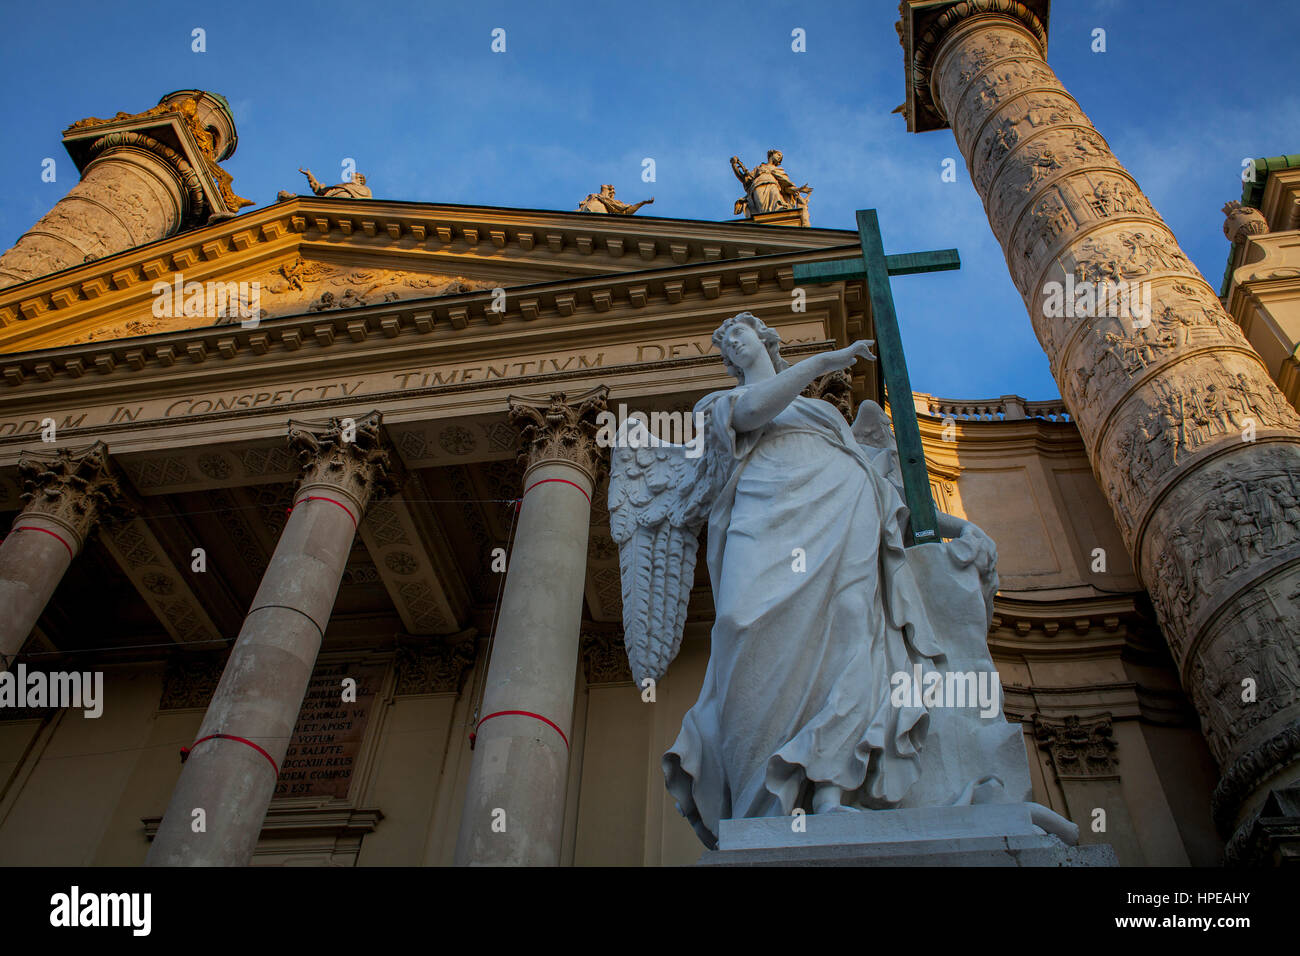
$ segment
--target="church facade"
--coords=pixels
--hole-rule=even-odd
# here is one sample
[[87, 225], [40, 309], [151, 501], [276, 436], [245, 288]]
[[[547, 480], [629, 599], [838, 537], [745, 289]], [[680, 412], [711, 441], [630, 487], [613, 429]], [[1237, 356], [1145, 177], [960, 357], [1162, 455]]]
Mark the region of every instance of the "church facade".
[[[64, 135], [83, 180], [0, 260], [0, 508], [9, 533], [0, 549], [0, 650], [9, 674], [102, 675], [98, 712], [15, 699], [0, 709], [0, 864], [444, 865], [479, 862], [642, 865], [694, 863], [703, 850], [664, 789], [660, 761], [703, 681], [713, 609], [706, 572], [698, 568], [680, 658], [655, 688], [634, 685], [622, 647], [620, 567], [606, 503], [608, 450], [597, 439], [597, 413], [687, 413], [704, 394], [731, 385], [710, 336], [724, 318], [748, 310], [780, 333], [789, 362], [875, 335], [868, 291], [860, 279], [796, 287], [795, 265], [859, 258], [858, 233], [812, 227], [800, 202], [726, 221], [401, 202], [323, 186], [246, 213], [221, 165], [238, 142], [225, 100], [196, 89], [167, 95], [154, 110], [76, 123]], [[952, 125], [1001, 239], [1030, 251], [1007, 256], [1067, 400], [913, 396], [936, 507], [980, 525], [998, 544], [1000, 585], [988, 638], [1009, 720], [1021, 724], [1036, 800], [1079, 824], [1082, 842], [1110, 843], [1124, 866], [1272, 861], [1295, 760], [1297, 645], [1270, 640], [1297, 621], [1300, 521], [1295, 410], [1297, 168], [1276, 161], [1225, 226], [1233, 245], [1222, 301], [1213, 294], [1045, 63], [1046, 3], [904, 3], [910, 130]], [[1135, 226], [1148, 242], [1118, 265], [1148, 254], [1158, 323], [1128, 344], [1049, 325], [1036, 292], [1054, 262], [1080, 263]], [[1227, 590], [1198, 582], [1177, 557], [1190, 533], [1169, 517], [1217, 495], [1226, 510], [1202, 523], [1255, 529], [1211, 552]], [[1191, 391], [1161, 392], [1162, 361], [1182, 375], [1201, 362], [1240, 387], [1260, 441], [1228, 446], [1237, 418]], [[875, 364], [813, 384], [850, 419], [858, 402], [887, 399]], [[1281, 486], [1263, 510], [1252, 486], [1185, 486], [1251, 453]], [[1171, 394], [1182, 394], [1184, 444], [1136, 443], [1130, 433]], [[1079, 154], [1045, 150], [1055, 136], [1080, 139]], [[1259, 686], [1252, 704], [1233, 700], [1243, 676]]]

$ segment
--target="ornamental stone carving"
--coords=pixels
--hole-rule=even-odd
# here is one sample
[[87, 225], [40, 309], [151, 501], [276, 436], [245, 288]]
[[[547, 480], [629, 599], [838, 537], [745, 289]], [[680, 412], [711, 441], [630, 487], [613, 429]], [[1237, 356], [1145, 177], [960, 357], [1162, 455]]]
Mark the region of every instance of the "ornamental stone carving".
[[[309, 169], [299, 168], [299, 172], [305, 176], [312, 191], [316, 196], [361, 199], [369, 199], [373, 198], [372, 190], [366, 185], [366, 175], [354, 172], [349, 180], [341, 183], [329, 186], [322, 185], [314, 176]], [[280, 191], [277, 196], [278, 201], [295, 198], [295, 194], [288, 191]]]
[[548, 459], [569, 461], [585, 471], [595, 483], [607, 469], [607, 456], [596, 442], [598, 428], [597, 417], [606, 410], [607, 386], [597, 386], [569, 400], [566, 393], [552, 393], [547, 400], [514, 396], [509, 396], [509, 420], [519, 430], [523, 449], [518, 460], [525, 470]]
[[1034, 733], [1040, 748], [1050, 755], [1054, 769], [1061, 780], [1091, 779], [1116, 776], [1119, 760], [1115, 753], [1117, 745], [1112, 738], [1112, 714], [1106, 713], [1086, 718], [1071, 714], [1059, 719], [1036, 714], [1033, 719]]
[[190, 90], [169, 94], [155, 107], [137, 114], [121, 112], [111, 119], [87, 118], [75, 123], [64, 132], [64, 142], [81, 174], [81, 180], [0, 259], [0, 288], [106, 257], [236, 213], [252, 201], [234, 195], [230, 176], [218, 163], [233, 153], [236, 141], [233, 119], [224, 98], [207, 92]]
[[109, 463], [107, 446], [100, 441], [79, 453], [65, 448], [56, 450], [51, 457], [26, 454], [21, 458], [18, 466], [23, 488], [21, 498], [26, 503], [18, 521], [25, 515], [39, 514], [57, 522], [73, 532], [82, 544], [99, 521], [120, 515], [122, 508], [122, 489]]
[[[900, 36], [908, 57], [908, 128], [917, 131], [950, 125], [1045, 352], [1166, 636], [1230, 790], [1219, 819], [1226, 837], [1245, 820], [1259, 799], [1265, 764], [1251, 755], [1268, 741], [1295, 741], [1284, 730], [1300, 722], [1300, 702], [1290, 678], [1300, 672], [1300, 610], [1288, 595], [1300, 587], [1300, 419], [1274, 385], [1267, 370], [1133, 179], [1044, 60], [1047, 4], [1041, 0], [964, 0], [947, 4], [904, 0]], [[1229, 203], [1224, 233], [1236, 242], [1264, 227], [1257, 213]], [[1105, 290], [1108, 306], [1120, 290], [1140, 308], [1101, 308], [1102, 296], [1073, 310], [1071, 289]], [[1240, 680], [1253, 676], [1259, 695], [1254, 703], [1240, 701]], [[1285, 760], [1300, 763], [1300, 746]]]
[[621, 627], [592, 624], [583, 624], [581, 639], [581, 654], [586, 684], [591, 685], [631, 683], [633, 678], [629, 665]]
[[601, 214], [633, 215], [640, 208], [654, 202], [654, 197], [633, 204], [629, 204], [615, 198], [615, 187], [609, 183], [600, 186], [599, 194], [588, 194], [578, 207], [578, 211]]
[[835, 406], [851, 425], [854, 420], [854, 409], [852, 393], [852, 381], [848, 371], [837, 371], [818, 377], [801, 393], [807, 397], [823, 400]]
[[745, 189], [745, 195], [734, 202], [734, 213], [750, 218], [766, 213], [798, 209], [802, 226], [809, 226], [808, 198], [813, 189], [807, 184], [796, 187], [783, 168], [783, 153], [776, 148], [768, 150], [765, 161], [758, 164], [751, 170], [745, 167], [737, 156], [731, 157], [730, 162], [733, 173]]
[[475, 631], [471, 629], [445, 639], [433, 639], [400, 645], [397, 655], [397, 676], [395, 696], [442, 693], [458, 693], [463, 685], [465, 676], [475, 663]]
[[372, 497], [392, 493], [399, 484], [399, 467], [389, 449], [381, 427], [381, 415], [377, 410], [357, 419], [335, 417], [322, 425], [290, 421], [288, 436], [289, 446], [298, 456], [302, 469], [300, 488], [315, 484], [331, 486], [351, 496], [362, 511]]
[[1261, 212], [1257, 209], [1245, 206], [1241, 202], [1235, 200], [1227, 202], [1222, 210], [1225, 216], [1223, 230], [1226, 238], [1234, 244], [1248, 237], [1267, 233], [1269, 229], [1267, 221]]
[[220, 680], [228, 657], [228, 650], [208, 653], [192, 653], [176, 654], [169, 658], [166, 664], [158, 710], [169, 710], [207, 707]]

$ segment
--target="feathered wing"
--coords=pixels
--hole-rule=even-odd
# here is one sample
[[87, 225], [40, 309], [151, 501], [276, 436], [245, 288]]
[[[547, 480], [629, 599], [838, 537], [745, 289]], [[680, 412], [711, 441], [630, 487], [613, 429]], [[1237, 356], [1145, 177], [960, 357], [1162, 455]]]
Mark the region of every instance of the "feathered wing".
[[634, 679], [640, 686], [647, 677], [659, 681], [679, 651], [696, 563], [698, 536], [724, 478], [717, 457], [708, 453], [706, 444], [700, 446], [704, 453], [691, 457], [689, 447], [662, 441], [649, 434], [634, 418], [625, 425], [612, 451], [608, 501], [612, 537], [619, 546], [625, 645]]

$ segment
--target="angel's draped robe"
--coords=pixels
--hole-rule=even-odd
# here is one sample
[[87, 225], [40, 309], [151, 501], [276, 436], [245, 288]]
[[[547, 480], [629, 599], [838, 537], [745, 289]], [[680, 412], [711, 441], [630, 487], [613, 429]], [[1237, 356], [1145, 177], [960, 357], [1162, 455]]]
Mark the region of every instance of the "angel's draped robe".
[[724, 456], [731, 473], [710, 512], [707, 561], [716, 604], [710, 656], [700, 697], [685, 717], [679, 737], [663, 758], [667, 787], [703, 842], [714, 848], [720, 819], [787, 815], [799, 805], [811, 810], [811, 785], [824, 781], [845, 789], [845, 804], [878, 809], [898, 805], [918, 776], [918, 756], [929, 718], [923, 705], [896, 707], [890, 701], [890, 675], [911, 671], [915, 662], [932, 671], [940, 653], [904, 552], [903, 529], [909, 513], [896, 487], [875, 468], [837, 409], [823, 401], [799, 397], [761, 429], [737, 434], [730, 420], [743, 386], [708, 396], [696, 407], [710, 414], [706, 454]]

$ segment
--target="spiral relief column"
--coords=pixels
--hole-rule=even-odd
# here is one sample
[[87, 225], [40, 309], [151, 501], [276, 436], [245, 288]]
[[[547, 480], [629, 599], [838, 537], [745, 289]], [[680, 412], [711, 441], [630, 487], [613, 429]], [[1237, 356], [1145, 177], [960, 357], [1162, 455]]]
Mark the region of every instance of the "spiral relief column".
[[[1269, 792], [1300, 779], [1300, 420], [1273, 383], [1265, 367], [1134, 180], [1045, 62], [1047, 3], [986, 0], [940, 3], [905, 0], [900, 30], [907, 57], [909, 130], [920, 131], [950, 125], [1027, 310], [1161, 624], [1222, 774], [1214, 799], [1215, 819], [1228, 842], [1229, 860], [1242, 853], [1254, 816]], [[1112, 316], [1094, 304], [1073, 310], [1069, 289], [1124, 283], [1149, 295], [1149, 313]]]
[[189, 89], [168, 95], [156, 107], [139, 114], [118, 113], [113, 119], [85, 118], [64, 133], [64, 142], [81, 173], [81, 180], [0, 258], [0, 288], [86, 263], [175, 234], [184, 227], [202, 224], [211, 217], [231, 215], [248, 202], [232, 194], [229, 176], [217, 163], [233, 154], [237, 140], [232, 116], [225, 100], [216, 94]]

